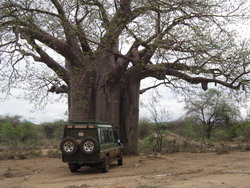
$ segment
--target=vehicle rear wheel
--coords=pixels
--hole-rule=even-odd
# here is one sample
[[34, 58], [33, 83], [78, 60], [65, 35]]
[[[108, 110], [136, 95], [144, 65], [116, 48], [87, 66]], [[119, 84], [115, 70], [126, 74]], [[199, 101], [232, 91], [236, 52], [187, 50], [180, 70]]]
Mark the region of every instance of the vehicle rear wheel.
[[75, 154], [78, 149], [78, 144], [76, 140], [74, 138], [70, 137], [65, 137], [67, 138], [64, 138], [60, 144], [60, 149], [63, 154], [67, 155], [71, 155]]
[[89, 155], [95, 154], [97, 151], [98, 153], [99, 147], [98, 141], [94, 138], [89, 136], [90, 137], [84, 137], [81, 142], [80, 145], [80, 149], [84, 154]]
[[101, 164], [101, 171], [105, 173], [107, 173], [109, 170], [109, 158], [110, 157], [106, 156], [105, 159]]

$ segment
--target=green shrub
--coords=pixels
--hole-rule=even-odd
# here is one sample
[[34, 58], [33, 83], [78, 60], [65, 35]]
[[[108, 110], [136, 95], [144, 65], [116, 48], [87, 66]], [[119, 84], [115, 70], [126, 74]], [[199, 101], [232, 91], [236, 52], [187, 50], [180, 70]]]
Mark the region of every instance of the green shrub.
[[250, 141], [250, 125], [247, 125], [244, 130], [243, 132], [242, 130], [242, 134], [245, 140], [246, 141]]
[[138, 137], [139, 139], [143, 139], [149, 136], [153, 133], [152, 124], [148, 121], [150, 120], [145, 119], [141, 119], [139, 120], [138, 131]]
[[149, 136], [151, 137], [148, 137], [138, 141], [138, 148], [137, 152], [140, 154], [141, 153], [151, 153], [153, 151], [154, 141], [153, 136]]
[[42, 126], [47, 139], [62, 139], [64, 127], [65, 126], [65, 122], [62, 120], [56, 120], [58, 121], [50, 122], [45, 122], [41, 124]]

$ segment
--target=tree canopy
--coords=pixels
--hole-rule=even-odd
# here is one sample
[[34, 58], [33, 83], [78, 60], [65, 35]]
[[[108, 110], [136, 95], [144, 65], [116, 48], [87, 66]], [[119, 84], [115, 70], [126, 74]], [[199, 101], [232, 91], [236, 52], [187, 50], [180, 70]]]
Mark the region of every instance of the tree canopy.
[[[120, 131], [122, 135], [127, 135], [122, 139], [126, 142], [137, 139], [138, 106], [139, 94], [163, 84], [170, 87], [183, 87], [183, 83], [198, 84], [206, 91], [210, 82], [234, 89], [243, 89], [247, 91], [249, 78], [249, 43], [245, 40], [238, 40], [232, 26], [236, 23], [247, 18], [247, 1], [241, 0], [172, 0], [168, 1], [160, 0], [72, 0], [52, 0], [46, 1], [36, 0], [1, 0], [0, 5], [0, 78], [0, 84], [3, 91], [9, 93], [11, 87], [18, 87], [26, 88], [31, 94], [27, 98], [36, 100], [47, 95], [47, 91], [68, 94], [69, 119], [76, 121], [87, 119], [95, 119], [112, 122]], [[156, 84], [142, 89], [140, 85], [141, 80], [151, 77], [161, 81]]]
[[[228, 31], [228, 23], [232, 24], [245, 15], [243, 1], [228, 1], [216, 0], [212, 1], [196, 0], [177, 1], [173, 0], [167, 2], [159, 0], [153, 1], [121, 0], [108, 1], [94, 0], [87, 1], [83, 0], [70, 1], [66, 0], [35, 1], [29, 0], [3, 0], [0, 5], [1, 61], [1, 70], [2, 86], [6, 92], [10, 85], [16, 85], [17, 77], [21, 80], [25, 78], [32, 80], [36, 89], [46, 87], [50, 84], [55, 84], [51, 91], [66, 92], [69, 86], [69, 75], [65, 66], [64, 58], [74, 64], [78, 64], [88, 57], [101, 57], [101, 52], [105, 50], [114, 54], [118, 60], [116, 65], [107, 70], [107, 78], [116, 75], [119, 79], [124, 71], [140, 65], [143, 70], [141, 78], [152, 77], [176, 84], [176, 80], [182, 79], [193, 84], [201, 84], [203, 88], [207, 90], [207, 84], [212, 82], [236, 89], [241, 87], [246, 87], [245, 83], [248, 79], [248, 44], [235, 41], [234, 33]], [[44, 69], [37, 70], [35, 75], [31, 74], [32, 65], [37, 62], [41, 62], [53, 71], [58, 78], [51, 75], [47, 77]], [[25, 61], [26, 65], [19, 65]], [[118, 49], [114, 47], [118, 44]], [[62, 79], [64, 84], [58, 79]]]

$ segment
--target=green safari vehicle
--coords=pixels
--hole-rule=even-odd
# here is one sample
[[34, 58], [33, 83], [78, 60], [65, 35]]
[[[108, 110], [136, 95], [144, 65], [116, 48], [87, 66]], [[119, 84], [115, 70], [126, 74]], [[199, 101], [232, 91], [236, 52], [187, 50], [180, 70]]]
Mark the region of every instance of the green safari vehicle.
[[62, 153], [62, 162], [68, 163], [70, 171], [73, 173], [78, 171], [82, 166], [96, 167], [102, 170], [102, 172], [108, 172], [109, 168], [109, 164], [113, 161], [117, 160], [120, 167], [123, 163], [123, 147], [116, 135], [110, 124], [103, 123], [97, 122], [69, 122], [64, 129], [64, 135], [63, 139], [60, 144], [60, 149]]

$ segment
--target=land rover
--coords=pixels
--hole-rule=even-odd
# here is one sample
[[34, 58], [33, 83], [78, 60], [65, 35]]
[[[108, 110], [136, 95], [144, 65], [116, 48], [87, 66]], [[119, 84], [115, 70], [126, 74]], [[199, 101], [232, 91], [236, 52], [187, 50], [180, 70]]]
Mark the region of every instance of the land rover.
[[60, 149], [62, 153], [62, 162], [68, 163], [70, 171], [73, 173], [78, 171], [82, 166], [96, 167], [102, 170], [102, 172], [108, 172], [109, 168], [109, 164], [113, 161], [117, 160], [120, 167], [123, 163], [123, 153], [122, 151], [123, 147], [116, 135], [111, 125], [105, 123], [95, 122], [69, 122], [64, 129], [64, 135], [63, 139], [60, 144]]

